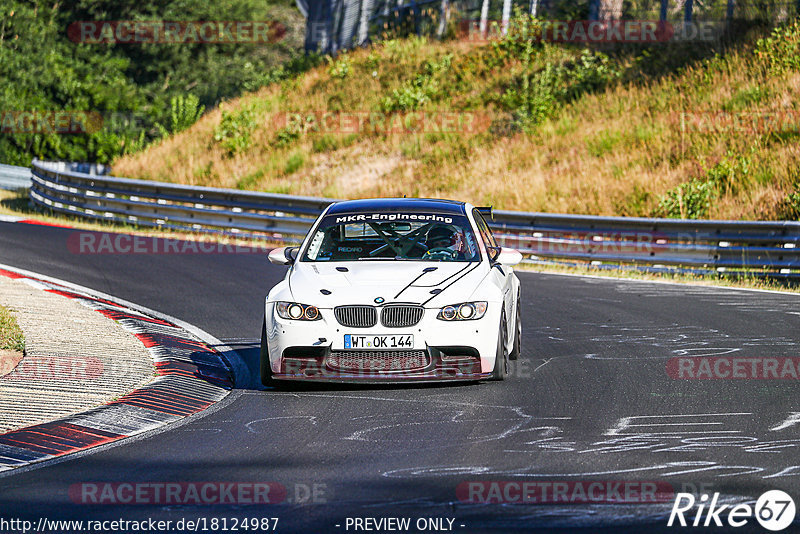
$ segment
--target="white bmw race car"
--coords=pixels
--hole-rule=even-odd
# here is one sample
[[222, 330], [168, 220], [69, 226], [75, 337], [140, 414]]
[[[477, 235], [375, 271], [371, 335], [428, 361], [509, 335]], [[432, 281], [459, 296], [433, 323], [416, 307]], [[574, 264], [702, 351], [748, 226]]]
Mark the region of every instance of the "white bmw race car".
[[301, 246], [277, 248], [270, 253], [270, 262], [291, 266], [285, 278], [268, 292], [261, 343], [261, 378], [263, 385], [275, 385], [277, 380], [306, 380], [356, 382], [384, 382], [504, 379], [508, 373], [509, 361], [519, 357], [521, 336], [520, 283], [512, 268], [523, 259], [518, 251], [498, 246], [480, 210], [463, 202], [405, 198], [344, 201], [331, 204], [315, 221]]

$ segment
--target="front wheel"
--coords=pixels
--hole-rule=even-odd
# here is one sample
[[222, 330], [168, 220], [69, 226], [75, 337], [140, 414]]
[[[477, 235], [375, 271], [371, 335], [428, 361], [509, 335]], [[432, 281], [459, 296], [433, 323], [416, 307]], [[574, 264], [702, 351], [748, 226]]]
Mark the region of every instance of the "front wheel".
[[507, 348], [507, 328], [505, 314], [503, 310], [501, 318], [495, 363], [490, 380], [499, 381], [505, 380], [509, 370], [509, 354]]
[[265, 319], [262, 326], [260, 356], [260, 369], [261, 381], [264, 386], [272, 387], [275, 386], [275, 382], [272, 371], [269, 356], [269, 351], [267, 342], [266, 327]]

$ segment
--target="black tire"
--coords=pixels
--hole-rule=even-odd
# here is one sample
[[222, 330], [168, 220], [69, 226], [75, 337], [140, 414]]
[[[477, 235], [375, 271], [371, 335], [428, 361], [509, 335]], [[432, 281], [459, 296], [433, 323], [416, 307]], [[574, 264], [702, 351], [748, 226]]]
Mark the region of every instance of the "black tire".
[[501, 316], [500, 329], [498, 336], [498, 341], [495, 365], [491, 375], [490, 379], [494, 381], [502, 381], [507, 377], [509, 370], [509, 355], [506, 348], [507, 340], [507, 326], [504, 310]]
[[266, 323], [264, 319], [262, 326], [261, 340], [260, 357], [260, 369], [261, 381], [264, 386], [273, 387], [276, 385], [276, 381], [274, 380], [269, 358], [269, 352], [266, 331]]
[[520, 299], [519, 294], [516, 303], [515, 337], [512, 350], [508, 358], [513, 361], [518, 359], [521, 353], [522, 324], [521, 314]]

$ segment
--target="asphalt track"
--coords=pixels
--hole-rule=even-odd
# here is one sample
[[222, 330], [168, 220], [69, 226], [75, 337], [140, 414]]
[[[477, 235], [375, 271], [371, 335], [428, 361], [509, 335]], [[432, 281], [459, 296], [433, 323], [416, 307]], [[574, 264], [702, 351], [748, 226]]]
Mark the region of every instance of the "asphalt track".
[[[652, 481], [680, 491], [719, 492], [724, 502], [752, 501], [768, 489], [783, 489], [800, 502], [800, 416], [797, 380], [675, 380], [666, 373], [667, 360], [677, 356], [797, 357], [800, 340], [800, 296], [521, 272], [524, 327], [521, 359], [506, 383], [405, 387], [306, 387], [288, 391], [265, 391], [256, 378], [263, 295], [286, 271], [267, 263], [266, 254], [74, 254], [67, 249], [67, 237], [75, 230], [0, 222], [0, 263], [60, 278], [169, 314], [202, 328], [234, 348], [248, 370], [237, 375], [237, 390], [213, 409], [165, 431], [0, 479], [0, 519], [147, 519], [279, 517], [278, 532], [355, 532], [346, 528], [347, 517], [452, 518], [454, 532], [506, 532], [524, 530], [654, 532], [664, 530], [672, 503], [471, 504], [459, 500], [458, 485], [471, 481]], [[86, 482], [192, 482], [278, 482], [288, 489], [288, 502], [271, 505], [93, 505], [72, 502], [69, 487]], [[315, 503], [301, 502], [306, 489], [318, 488]], [[800, 530], [797, 520], [786, 532]]]

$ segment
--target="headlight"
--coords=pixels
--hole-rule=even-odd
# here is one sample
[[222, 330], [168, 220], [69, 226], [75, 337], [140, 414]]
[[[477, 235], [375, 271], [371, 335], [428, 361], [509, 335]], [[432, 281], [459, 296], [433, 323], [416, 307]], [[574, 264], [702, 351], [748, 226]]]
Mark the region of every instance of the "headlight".
[[470, 320], [476, 320], [481, 318], [485, 315], [487, 308], [487, 302], [483, 301], [477, 302], [470, 302], [446, 306], [442, 308], [436, 318], [445, 321]]
[[281, 301], [276, 303], [276, 310], [279, 317], [286, 319], [309, 321], [313, 321], [321, 319], [321, 316], [317, 307], [313, 306], [290, 302], [285, 302]]

